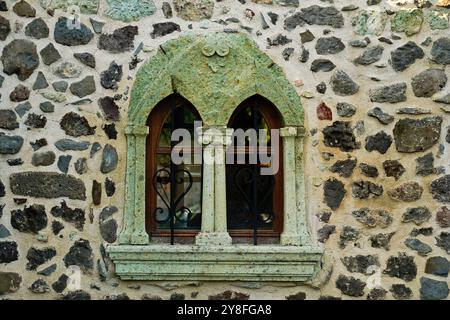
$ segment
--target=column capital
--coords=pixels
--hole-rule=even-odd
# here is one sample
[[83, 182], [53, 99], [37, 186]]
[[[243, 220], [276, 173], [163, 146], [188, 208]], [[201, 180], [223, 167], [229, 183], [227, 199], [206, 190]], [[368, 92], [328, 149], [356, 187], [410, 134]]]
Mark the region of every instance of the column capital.
[[289, 126], [281, 128], [280, 129], [280, 136], [283, 137], [302, 137], [306, 136], [306, 129], [302, 126]]
[[197, 128], [198, 138], [198, 142], [203, 145], [227, 146], [231, 144], [234, 130], [225, 126], [205, 126]]
[[149, 130], [148, 126], [144, 125], [128, 125], [125, 129], [125, 133], [128, 137], [128, 135], [139, 136], [147, 136], [149, 132]]

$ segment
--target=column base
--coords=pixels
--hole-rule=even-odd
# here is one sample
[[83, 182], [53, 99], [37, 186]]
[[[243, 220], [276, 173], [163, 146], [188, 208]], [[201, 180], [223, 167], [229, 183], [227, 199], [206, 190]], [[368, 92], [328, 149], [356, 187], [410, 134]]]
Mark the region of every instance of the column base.
[[149, 244], [149, 235], [146, 233], [135, 233], [131, 235], [131, 243], [134, 244], [141, 244], [139, 245]]
[[281, 245], [290, 246], [300, 246], [302, 245], [301, 236], [297, 234], [286, 234], [282, 233], [280, 237], [280, 241]]
[[196, 240], [195, 241], [196, 245], [215, 245], [213, 246], [231, 245], [232, 243], [232, 239], [228, 233], [226, 232], [201, 232], [196, 236]]

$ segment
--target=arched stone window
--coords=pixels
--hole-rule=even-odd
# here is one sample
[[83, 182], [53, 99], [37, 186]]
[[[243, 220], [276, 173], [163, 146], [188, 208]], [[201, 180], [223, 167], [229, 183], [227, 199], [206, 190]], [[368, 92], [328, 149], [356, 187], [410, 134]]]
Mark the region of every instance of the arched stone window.
[[[125, 132], [128, 145], [125, 204], [121, 234], [117, 245], [108, 247], [108, 252], [116, 266], [116, 273], [123, 279], [162, 280], [208, 280], [307, 281], [318, 271], [322, 252], [310, 237], [306, 212], [303, 160], [303, 139], [305, 135], [303, 109], [294, 88], [286, 79], [281, 69], [244, 34], [214, 33], [206, 35], [189, 34], [161, 45], [157, 54], [144, 64], [138, 72], [132, 91], [128, 116], [128, 125]], [[147, 137], [149, 130], [147, 119], [159, 102], [175, 93], [183, 97], [195, 107], [203, 122], [199, 139], [203, 149], [203, 156], [220, 160], [213, 163], [203, 163], [203, 169], [201, 231], [196, 235], [194, 244], [160, 244], [150, 238], [146, 228], [146, 173]], [[281, 129], [283, 169], [282, 212], [283, 224], [278, 244], [253, 245], [249, 244], [233, 244], [227, 225], [226, 169], [225, 160], [226, 152], [234, 130], [226, 126], [241, 103], [254, 96], [262, 97], [273, 105], [280, 117]]]

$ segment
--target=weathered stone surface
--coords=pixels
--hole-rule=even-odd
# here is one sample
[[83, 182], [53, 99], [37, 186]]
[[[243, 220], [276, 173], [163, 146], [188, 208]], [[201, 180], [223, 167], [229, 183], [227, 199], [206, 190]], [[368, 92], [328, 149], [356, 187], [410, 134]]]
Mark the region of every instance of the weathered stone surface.
[[26, 35], [31, 37], [37, 39], [47, 38], [49, 35], [49, 29], [47, 25], [43, 19], [41, 18], [37, 18], [28, 24], [25, 29], [25, 33]]
[[382, 131], [372, 136], [368, 136], [365, 141], [365, 149], [370, 152], [375, 150], [382, 154], [385, 154], [391, 145], [392, 143], [392, 137], [384, 132], [385, 131]]
[[415, 237], [419, 236], [420, 235], [427, 236], [431, 236], [433, 232], [433, 228], [431, 227], [427, 227], [429, 228], [415, 228], [411, 231], [410, 236]]
[[415, 208], [408, 208], [406, 212], [404, 213], [402, 217], [402, 221], [406, 223], [409, 222], [413, 222], [417, 225], [419, 225], [429, 220], [431, 216], [431, 213], [429, 209], [425, 207], [419, 207]]
[[329, 207], [333, 210], [336, 210], [340, 205], [346, 193], [346, 191], [342, 182], [338, 180], [333, 178], [326, 181], [324, 185], [324, 200], [328, 207]]
[[380, 209], [372, 210], [368, 208], [363, 208], [358, 210], [352, 211], [352, 215], [356, 218], [356, 220], [368, 227], [375, 227], [377, 226], [381, 228], [385, 228], [391, 225], [393, 221], [392, 215], [388, 212], [384, 210]]
[[11, 223], [12, 227], [22, 232], [30, 233], [34, 233], [36, 234], [47, 226], [48, 221], [47, 216], [45, 212], [45, 207], [42, 205], [35, 204], [28, 207], [25, 206], [23, 210], [18, 209], [11, 212]]
[[11, 234], [9, 230], [2, 224], [0, 224], [0, 239], [6, 238], [10, 236]]
[[36, 49], [36, 45], [32, 42], [28, 40], [18, 39], [12, 41], [7, 45], [3, 49], [2, 53], [1, 60], [3, 64], [3, 72], [9, 75], [16, 74], [21, 81], [28, 79], [36, 68], [39, 66], [39, 58]]
[[55, 272], [57, 268], [57, 265], [55, 264], [53, 264], [37, 272], [38, 275], [48, 276]]
[[37, 152], [33, 154], [32, 159], [32, 165], [35, 166], [49, 166], [55, 162], [56, 156], [54, 152], [52, 151], [44, 151], [42, 152]]
[[37, 76], [36, 79], [35, 83], [34, 83], [32, 88], [33, 90], [37, 90], [44, 89], [48, 87], [48, 83], [44, 75], [41, 71], [39, 71]]
[[364, 181], [363, 180], [359, 181], [353, 182], [352, 187], [352, 193], [353, 197], [361, 199], [366, 199], [370, 197], [370, 196], [377, 197], [382, 195], [383, 193], [383, 188], [381, 185], [377, 185], [369, 181]]
[[403, 71], [411, 65], [418, 59], [422, 59], [424, 56], [424, 52], [414, 41], [410, 41], [403, 45], [399, 47], [391, 52], [391, 56], [390, 63], [395, 71]]
[[99, 181], [94, 180], [93, 182], [92, 189], [92, 194], [93, 204], [96, 205], [100, 205], [101, 201], [102, 189], [101, 183], [97, 182]]
[[336, 287], [344, 294], [354, 297], [359, 297], [364, 295], [364, 289], [366, 285], [365, 282], [362, 281], [353, 277], [348, 277], [343, 275], [339, 275], [338, 279], [336, 281]]
[[10, 136], [3, 134], [5, 133], [0, 133], [0, 154], [15, 154], [19, 152], [23, 144], [24, 139], [20, 136]]
[[426, 264], [425, 269], [425, 273], [431, 274], [444, 277], [447, 277], [449, 273], [450, 269], [450, 263], [446, 258], [437, 256], [438, 257], [432, 257], [428, 258]]
[[55, 144], [58, 150], [63, 151], [67, 151], [69, 150], [74, 151], [78, 151], [87, 150], [89, 147], [90, 143], [87, 141], [77, 141], [70, 139], [59, 139]]
[[78, 82], [75, 82], [70, 85], [70, 89], [71, 93], [81, 98], [94, 93], [96, 90], [95, 81], [93, 76], [88, 76]]
[[423, 192], [423, 188], [418, 182], [412, 181], [410, 182], [406, 182], [399, 186], [387, 192], [390, 197], [395, 200], [400, 201], [409, 202], [413, 202], [419, 200], [421, 197]]
[[102, 158], [101, 167], [100, 169], [102, 173], [108, 173], [116, 169], [118, 161], [118, 155], [116, 150], [112, 145], [108, 144], [106, 144], [103, 150]]
[[138, 26], [126, 26], [121, 28], [117, 29], [111, 34], [101, 34], [99, 39], [98, 46], [99, 49], [109, 51], [113, 53], [119, 53], [123, 52], [130, 51], [134, 48], [134, 38], [138, 33]]
[[39, 266], [50, 260], [55, 257], [57, 252], [56, 252], [55, 248], [51, 247], [40, 249], [38, 249], [33, 247], [28, 250], [27, 255], [26, 257], [28, 261], [27, 266], [26, 265], [27, 270], [36, 270], [38, 266]]
[[450, 37], [441, 37], [434, 42], [432, 46], [431, 53], [431, 57], [433, 61], [439, 64], [447, 65], [450, 64]]
[[115, 242], [117, 238], [117, 233], [118, 225], [116, 221], [117, 220], [111, 219], [104, 222], [100, 223], [100, 233], [102, 237], [106, 242], [111, 243]]
[[388, 124], [394, 121], [394, 117], [393, 116], [386, 113], [380, 108], [378, 107], [376, 107], [368, 111], [368, 115], [377, 119], [383, 124], [387, 125]]
[[420, 176], [425, 176], [433, 174], [439, 173], [439, 169], [434, 167], [434, 157], [432, 153], [431, 152], [429, 153], [416, 159], [416, 174]]
[[104, 71], [100, 74], [101, 81], [101, 85], [106, 89], [111, 89], [116, 90], [118, 87], [118, 83], [122, 78], [123, 73], [122, 70], [122, 66], [117, 64], [116, 64], [114, 60], [110, 65], [108, 69]]
[[81, 290], [77, 290], [75, 291], [70, 291], [64, 295], [62, 296], [61, 300], [91, 300], [91, 296], [88, 292]]
[[407, 86], [406, 83], [395, 83], [397, 84], [388, 85], [369, 90], [369, 97], [372, 102], [385, 103], [396, 103], [406, 101], [407, 97], [406, 94], [406, 90]]
[[67, 286], [67, 283], [69, 279], [68, 275], [62, 274], [52, 285], [53, 290], [58, 293], [60, 293], [64, 291]]
[[54, 10], [59, 9], [66, 12], [70, 5], [75, 5], [80, 9], [80, 13], [85, 14], [93, 14], [97, 13], [100, 0], [69, 0], [71, 1], [63, 0], [46, 0], [48, 1], [41, 0], [40, 3], [43, 8], [49, 10]]
[[317, 231], [317, 237], [319, 242], [324, 243], [328, 240], [331, 235], [332, 234], [336, 232], [336, 227], [333, 225], [325, 225]]
[[316, 109], [316, 113], [319, 120], [332, 120], [332, 112], [330, 108], [323, 102], [319, 104]]
[[1, 129], [12, 130], [16, 129], [19, 127], [19, 123], [17, 121], [17, 117], [14, 111], [12, 110], [0, 110], [0, 127]]
[[381, 59], [384, 49], [384, 47], [380, 45], [376, 45], [368, 48], [359, 56], [353, 60], [354, 63], [358, 65], [369, 65], [378, 61]]
[[450, 227], [450, 210], [445, 206], [442, 207], [437, 210], [436, 215], [436, 221], [441, 228], [446, 228]]
[[322, 37], [317, 40], [315, 48], [317, 53], [321, 55], [334, 54], [338, 53], [345, 49], [345, 45], [342, 43], [341, 39], [333, 36], [331, 37]]
[[361, 171], [362, 174], [368, 177], [376, 178], [379, 174], [378, 169], [374, 166], [369, 165], [365, 163], [360, 163], [359, 167]]
[[407, 36], [411, 36], [414, 34], [419, 33], [422, 25], [423, 19], [423, 10], [415, 8], [411, 9], [400, 10], [395, 13], [391, 20], [391, 27], [392, 31], [397, 32], [404, 32]]
[[376, 288], [371, 289], [367, 296], [367, 300], [384, 300], [386, 297], [387, 292], [384, 288], [380, 288], [376, 287]]
[[297, 26], [302, 26], [306, 24], [313, 25], [326, 25], [331, 26], [335, 28], [341, 28], [344, 24], [344, 19], [341, 13], [334, 7], [321, 7], [317, 5], [312, 6], [304, 8], [302, 8], [301, 12], [297, 12], [290, 16], [285, 19], [284, 26], [285, 30], [293, 30]]
[[64, 17], [60, 17], [55, 25], [54, 32], [54, 38], [57, 43], [68, 46], [74, 46], [85, 45], [89, 43], [93, 38], [93, 34], [91, 30], [84, 24], [80, 22], [80, 26], [76, 28], [70, 27], [72, 25], [77, 22], [71, 21]]
[[330, 169], [331, 172], [335, 173], [339, 173], [340, 176], [348, 178], [352, 175], [353, 171], [356, 166], [357, 160], [355, 159], [347, 159], [345, 160], [339, 160], [333, 164], [333, 165]]
[[81, 180], [77, 179], [70, 175], [65, 175], [52, 172], [22, 172], [10, 174], [10, 185], [12, 193], [23, 196], [28, 196], [40, 198], [52, 198], [67, 197], [76, 200], [86, 200], [86, 191], [84, 183]]
[[380, 265], [378, 258], [378, 256], [372, 255], [365, 255], [367, 256], [359, 255], [354, 256], [349, 256], [341, 258], [341, 260], [344, 265], [349, 272], [353, 272], [360, 273], [366, 275], [372, 275], [375, 271], [374, 267], [379, 267]]
[[115, 127], [115, 124], [113, 123], [109, 124], [106, 124], [102, 126], [102, 128], [109, 139], [117, 140], [117, 135], [118, 133]]
[[179, 25], [173, 22], [161, 22], [163, 23], [159, 23], [153, 24], [153, 30], [150, 34], [150, 35], [152, 39], [170, 34], [176, 31], [181, 32], [181, 29]]
[[82, 69], [79, 65], [74, 63], [70, 61], [63, 61], [63, 62], [54, 68], [53, 69], [53, 73], [57, 76], [66, 79], [78, 78], [80, 75], [82, 71]]
[[[2, 241], [4, 242], [0, 242], [0, 262], [1, 264], [5, 264], [13, 262], [18, 260], [19, 254], [17, 248], [17, 243], [13, 241]], [[1, 293], [1, 280], [0, 282], [0, 295]], [[1, 279], [1, 271], [0, 273], [0, 281]]]
[[47, 118], [43, 115], [39, 115], [34, 113], [30, 113], [30, 115], [29, 113], [25, 122], [24, 122], [26, 126], [27, 126], [30, 128], [44, 128], [47, 122]]
[[68, 173], [69, 166], [71, 161], [72, 157], [71, 155], [63, 155], [58, 158], [57, 166], [60, 171], [64, 173]]
[[167, 19], [169, 19], [173, 17], [173, 14], [172, 9], [169, 2], [163, 2], [161, 9], [163, 12], [164, 17]]
[[450, 233], [446, 232], [441, 232], [439, 236], [437, 237], [436, 238], [436, 246], [440, 247], [441, 248], [447, 252], [447, 254], [450, 254]]
[[88, 240], [81, 239], [76, 241], [65, 256], [63, 260], [66, 267], [73, 265], [79, 266], [84, 273], [89, 273], [93, 268], [94, 263], [93, 260], [93, 256], [92, 249]]
[[438, 116], [433, 117], [428, 117], [417, 120], [408, 118], [399, 120], [395, 125], [394, 130], [393, 130], [396, 148], [398, 152], [404, 152], [408, 153], [422, 151], [429, 149], [439, 141], [440, 134], [441, 130], [442, 118]]
[[447, 77], [445, 71], [440, 69], [428, 69], [413, 77], [411, 84], [415, 96], [420, 97], [430, 97], [444, 88], [447, 82]]
[[336, 107], [338, 115], [342, 117], [349, 117], [353, 116], [356, 112], [356, 108], [354, 105], [344, 102], [340, 102], [338, 103], [337, 103]]
[[4, 294], [16, 292], [19, 288], [22, 281], [22, 277], [17, 273], [9, 272], [4, 272], [0, 271], [0, 295], [4, 295]]
[[405, 245], [409, 248], [418, 252], [419, 255], [424, 256], [425, 256], [432, 251], [432, 250], [431, 246], [430, 246], [416, 238], [409, 238], [405, 240]]
[[376, 35], [378, 36], [382, 34], [385, 28], [388, 17], [387, 13], [385, 11], [365, 10], [360, 10], [356, 16], [352, 20], [352, 25], [356, 34], [363, 35]]
[[71, 209], [73, 208], [68, 207], [65, 201], [62, 201], [60, 206], [56, 206], [51, 209], [51, 213], [54, 217], [61, 218], [65, 221], [74, 225], [77, 230], [83, 231], [83, 229], [85, 222], [85, 212], [81, 209], [77, 208]]
[[330, 83], [333, 90], [336, 95], [343, 96], [347, 96], [355, 94], [359, 91], [359, 85], [352, 80], [348, 74], [341, 70], [336, 70], [333, 74], [330, 80]]
[[373, 248], [384, 248], [387, 252], [390, 248], [390, 241], [393, 236], [396, 232], [393, 232], [389, 233], [380, 233], [370, 236], [370, 238], [369, 239]]
[[342, 229], [340, 236], [339, 244], [340, 248], [344, 249], [346, 246], [348, 242], [355, 242], [359, 239], [360, 235], [360, 231], [357, 229], [353, 227], [345, 225]]
[[112, 197], [114, 194], [116, 190], [116, 187], [114, 181], [113, 181], [107, 177], [105, 180], [105, 190], [106, 194], [108, 197]]
[[[2, 183], [0, 179], [0, 197], [4, 197], [6, 193], [5, 192], [5, 187], [3, 183]], [[3, 207], [2, 208], [3, 210]]]
[[13, 10], [18, 16], [23, 17], [35, 17], [36, 15], [36, 10], [27, 2], [23, 0], [18, 1], [13, 7]]
[[404, 285], [405, 284], [393, 284], [390, 289], [390, 291], [394, 297], [396, 299], [400, 300], [409, 299], [412, 295], [412, 290]]
[[42, 279], [37, 279], [37, 280], [33, 282], [31, 286], [29, 288], [30, 291], [37, 294], [41, 294], [46, 293], [50, 291], [50, 288], [46, 281]]
[[10, 100], [14, 102], [21, 102], [29, 99], [30, 91], [27, 87], [20, 84], [18, 84], [10, 94]]
[[335, 121], [331, 126], [328, 126], [323, 129], [324, 140], [324, 144], [329, 147], [337, 147], [344, 151], [351, 151], [360, 148], [360, 144], [356, 140], [350, 122], [339, 121]]
[[10, 23], [7, 19], [1, 16], [0, 17], [0, 39], [1, 41], [5, 41], [11, 30]]
[[46, 139], [44, 137], [33, 142], [30, 142], [30, 144], [32, 147], [34, 151], [36, 151], [43, 147], [48, 145], [48, 143]]
[[421, 277], [420, 280], [421, 287], [420, 290], [420, 298], [423, 300], [441, 300], [447, 298], [448, 294], [449, 294], [449, 290], [447, 282], [434, 280], [426, 277]]
[[313, 72], [327, 72], [331, 71], [336, 67], [334, 63], [327, 59], [316, 59], [312, 62], [310, 70]]
[[[74, 165], [75, 169], [76, 172], [81, 175], [82, 174], [86, 173], [88, 169], [87, 164], [87, 159], [85, 158], [78, 158]], [[94, 202], [95, 206], [96, 205], [98, 204]]]
[[327, 86], [326, 86], [325, 82], [321, 81], [323, 82], [320, 82], [317, 86], [316, 84], [316, 89], [318, 93], [325, 94], [326, 90], [327, 90]]
[[74, 53], [74, 57], [79, 61], [85, 65], [91, 67], [91, 68], [95, 68], [96, 66], [96, 62], [95, 58], [92, 54], [87, 52], [82, 52], [84, 53]]
[[60, 92], [66, 92], [68, 87], [68, 82], [61, 80], [62, 81], [57, 81], [53, 83], [52, 82], [52, 87], [53, 87], [55, 91]]
[[450, 203], [450, 175], [446, 175], [433, 181], [432, 182], [430, 188], [430, 192], [431, 192], [434, 199], [440, 202], [446, 203]]
[[441, 29], [448, 29], [449, 27], [449, 17], [450, 11], [445, 9], [430, 9], [432, 10], [427, 10], [425, 13], [425, 19], [428, 23], [430, 27], [432, 30]]
[[86, 118], [77, 114], [73, 112], [68, 112], [70, 113], [65, 114], [60, 123], [61, 129], [63, 129], [67, 135], [75, 137], [91, 135], [95, 133], [95, 127], [91, 127], [88, 122]]
[[118, 105], [115, 103], [114, 98], [110, 97], [107, 96], [99, 99], [98, 103], [105, 117], [105, 120], [114, 121], [118, 121], [120, 118], [120, 113]]
[[59, 60], [60, 58], [61, 60], [61, 55], [60, 55], [58, 50], [56, 49], [52, 43], [50, 43], [40, 51], [40, 53], [42, 60], [45, 65], [50, 65]]
[[411, 281], [416, 278], [417, 272], [417, 267], [414, 261], [414, 256], [408, 256], [404, 253], [399, 253], [397, 257], [393, 256], [389, 257], [385, 270], [383, 270], [383, 273], [393, 277], [399, 278], [407, 282]]
[[173, 4], [178, 17], [188, 21], [197, 21], [211, 18], [213, 14], [214, 6], [214, 1], [210, 0], [174, 0]]
[[278, 35], [272, 38], [267, 38], [268, 45], [271, 46], [283, 46], [287, 44], [292, 42], [292, 39], [291, 39], [286, 36], [282, 34], [278, 34]]

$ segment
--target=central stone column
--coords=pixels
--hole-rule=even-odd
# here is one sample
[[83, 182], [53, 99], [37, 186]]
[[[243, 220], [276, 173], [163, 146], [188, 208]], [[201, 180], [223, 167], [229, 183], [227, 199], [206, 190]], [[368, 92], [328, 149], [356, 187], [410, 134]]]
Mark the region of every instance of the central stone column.
[[211, 127], [205, 127], [199, 128], [199, 141], [203, 146], [203, 187], [202, 210], [202, 224], [201, 231], [196, 238], [196, 244], [201, 245], [231, 245], [232, 240], [227, 231], [226, 176], [226, 166], [225, 161], [226, 149], [231, 143], [233, 130], [223, 126], [215, 126]]

